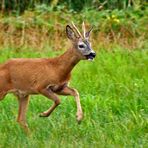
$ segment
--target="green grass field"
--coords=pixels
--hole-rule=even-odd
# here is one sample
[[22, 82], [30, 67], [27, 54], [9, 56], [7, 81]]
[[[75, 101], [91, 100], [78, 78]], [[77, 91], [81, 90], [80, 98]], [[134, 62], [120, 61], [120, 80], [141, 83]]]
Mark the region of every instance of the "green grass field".
[[[107, 51], [103, 49], [97, 52], [97, 56], [94, 62], [82, 61], [75, 67], [70, 85], [71, 86], [78, 89], [80, 93], [81, 101], [84, 112], [84, 121], [79, 125], [77, 124], [75, 116], [76, 112], [76, 106], [73, 97], [61, 97], [62, 102], [60, 106], [53, 112], [49, 118], [41, 118], [37, 115], [51, 106], [52, 102], [40, 95], [31, 96], [30, 102], [27, 114], [27, 118], [30, 130], [30, 134], [26, 135], [24, 131], [19, 126], [16, 121], [18, 109], [17, 101], [13, 95], [9, 94], [0, 103], [0, 148], [45, 148], [56, 148], [60, 147], [67, 148], [93, 148], [130, 147], [139, 148], [148, 147], [148, 51], [144, 50], [139, 50], [129, 51], [122, 49], [117, 49], [113, 51]], [[28, 49], [19, 52], [15, 49], [4, 49], [0, 51], [0, 64], [9, 58], [16, 57], [43, 57], [54, 56], [60, 54], [47, 49], [40, 52], [34, 52]]]

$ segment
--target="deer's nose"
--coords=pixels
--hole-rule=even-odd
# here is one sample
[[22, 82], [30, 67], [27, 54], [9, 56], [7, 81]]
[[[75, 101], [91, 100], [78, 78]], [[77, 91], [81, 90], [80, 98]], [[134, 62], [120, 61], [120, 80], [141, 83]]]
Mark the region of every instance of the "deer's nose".
[[96, 53], [95, 52], [91, 52], [90, 55], [94, 57], [96, 57]]

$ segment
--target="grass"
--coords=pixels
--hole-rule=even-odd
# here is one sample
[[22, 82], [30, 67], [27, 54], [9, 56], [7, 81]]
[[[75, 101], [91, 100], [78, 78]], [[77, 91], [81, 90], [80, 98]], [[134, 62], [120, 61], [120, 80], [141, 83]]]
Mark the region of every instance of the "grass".
[[[105, 49], [101, 49], [97, 54], [97, 56], [94, 62], [82, 61], [77, 65], [73, 71], [73, 76], [70, 85], [78, 89], [80, 93], [81, 101], [84, 112], [84, 121], [79, 125], [77, 124], [75, 116], [76, 112], [76, 106], [73, 97], [61, 97], [62, 103], [52, 114], [49, 118], [39, 118], [38, 114], [51, 106], [52, 102], [42, 96], [31, 96], [29, 108], [27, 114], [27, 118], [30, 129], [30, 135], [26, 135], [18, 125], [15, 120], [17, 116], [17, 108], [18, 106], [17, 101], [13, 95], [9, 94], [4, 100], [0, 102], [0, 147], [18, 147], [29, 148], [33, 147], [37, 148], [46, 147], [44, 148], [51, 147], [55, 148], [60, 147], [68, 148], [83, 147], [101, 148], [120, 147], [148, 147], [148, 71], [148, 50], [139, 50], [129, 51], [122, 49], [117, 49], [113, 51], [106, 51]], [[4, 49], [0, 51], [0, 64], [9, 58], [16, 57], [47, 57], [56, 55], [60, 53], [54, 52], [54, 53], [47, 49], [43, 52], [34, 52], [30, 49], [27, 49], [20, 52], [15, 49]]]

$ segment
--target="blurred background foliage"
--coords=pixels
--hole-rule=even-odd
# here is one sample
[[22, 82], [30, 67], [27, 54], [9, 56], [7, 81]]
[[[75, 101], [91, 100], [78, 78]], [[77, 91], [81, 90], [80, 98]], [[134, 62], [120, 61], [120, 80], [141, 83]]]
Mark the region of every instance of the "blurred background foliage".
[[81, 28], [80, 25], [84, 20], [86, 23], [86, 27], [88, 28], [91, 26], [95, 27], [92, 36], [93, 42], [99, 44], [99, 45], [109, 49], [115, 44], [129, 49], [142, 48], [147, 48], [148, 30], [148, 0], [72, 0], [19, 0], [0, 0], [0, 26], [1, 30], [0, 35], [0, 47], [6, 46], [22, 48], [22, 46], [41, 49], [45, 46], [49, 46], [56, 50], [61, 49], [67, 45], [65, 33], [65, 25], [73, 21]]
[[145, 8], [147, 4], [147, 0], [22, 0], [1, 0], [0, 4], [1, 8], [1, 10], [6, 12], [7, 11], [13, 11], [19, 13], [21, 13], [28, 9], [34, 9], [36, 5], [39, 5], [44, 4], [52, 7], [53, 8], [61, 6], [65, 6], [67, 9], [75, 11], [81, 11], [87, 7], [87, 8], [104, 9], [125, 9], [128, 7], [141, 7], [141, 9], [145, 9]]

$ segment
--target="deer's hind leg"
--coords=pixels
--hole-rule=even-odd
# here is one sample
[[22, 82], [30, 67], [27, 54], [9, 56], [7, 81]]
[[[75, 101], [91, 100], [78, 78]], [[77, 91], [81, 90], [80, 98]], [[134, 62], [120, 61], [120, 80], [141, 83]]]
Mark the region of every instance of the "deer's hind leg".
[[[2, 86], [3, 82], [2, 84], [0, 80], [0, 101], [3, 100], [7, 93], [7, 92], [9, 89], [5, 87], [5, 86], [6, 85]], [[7, 87], [8, 87], [8, 86], [7, 85]]]
[[29, 101], [29, 96], [28, 95], [26, 96], [17, 95], [19, 104], [19, 109], [18, 114], [17, 121], [21, 126], [27, 130], [28, 130], [28, 126], [26, 120], [26, 114], [27, 108]]
[[11, 85], [9, 81], [8, 76], [4, 71], [0, 71], [0, 100], [4, 99], [4, 98], [7, 93], [9, 89], [12, 89], [10, 88], [11, 86]]
[[4, 99], [4, 98], [7, 93], [6, 91], [0, 90], [0, 101]]

